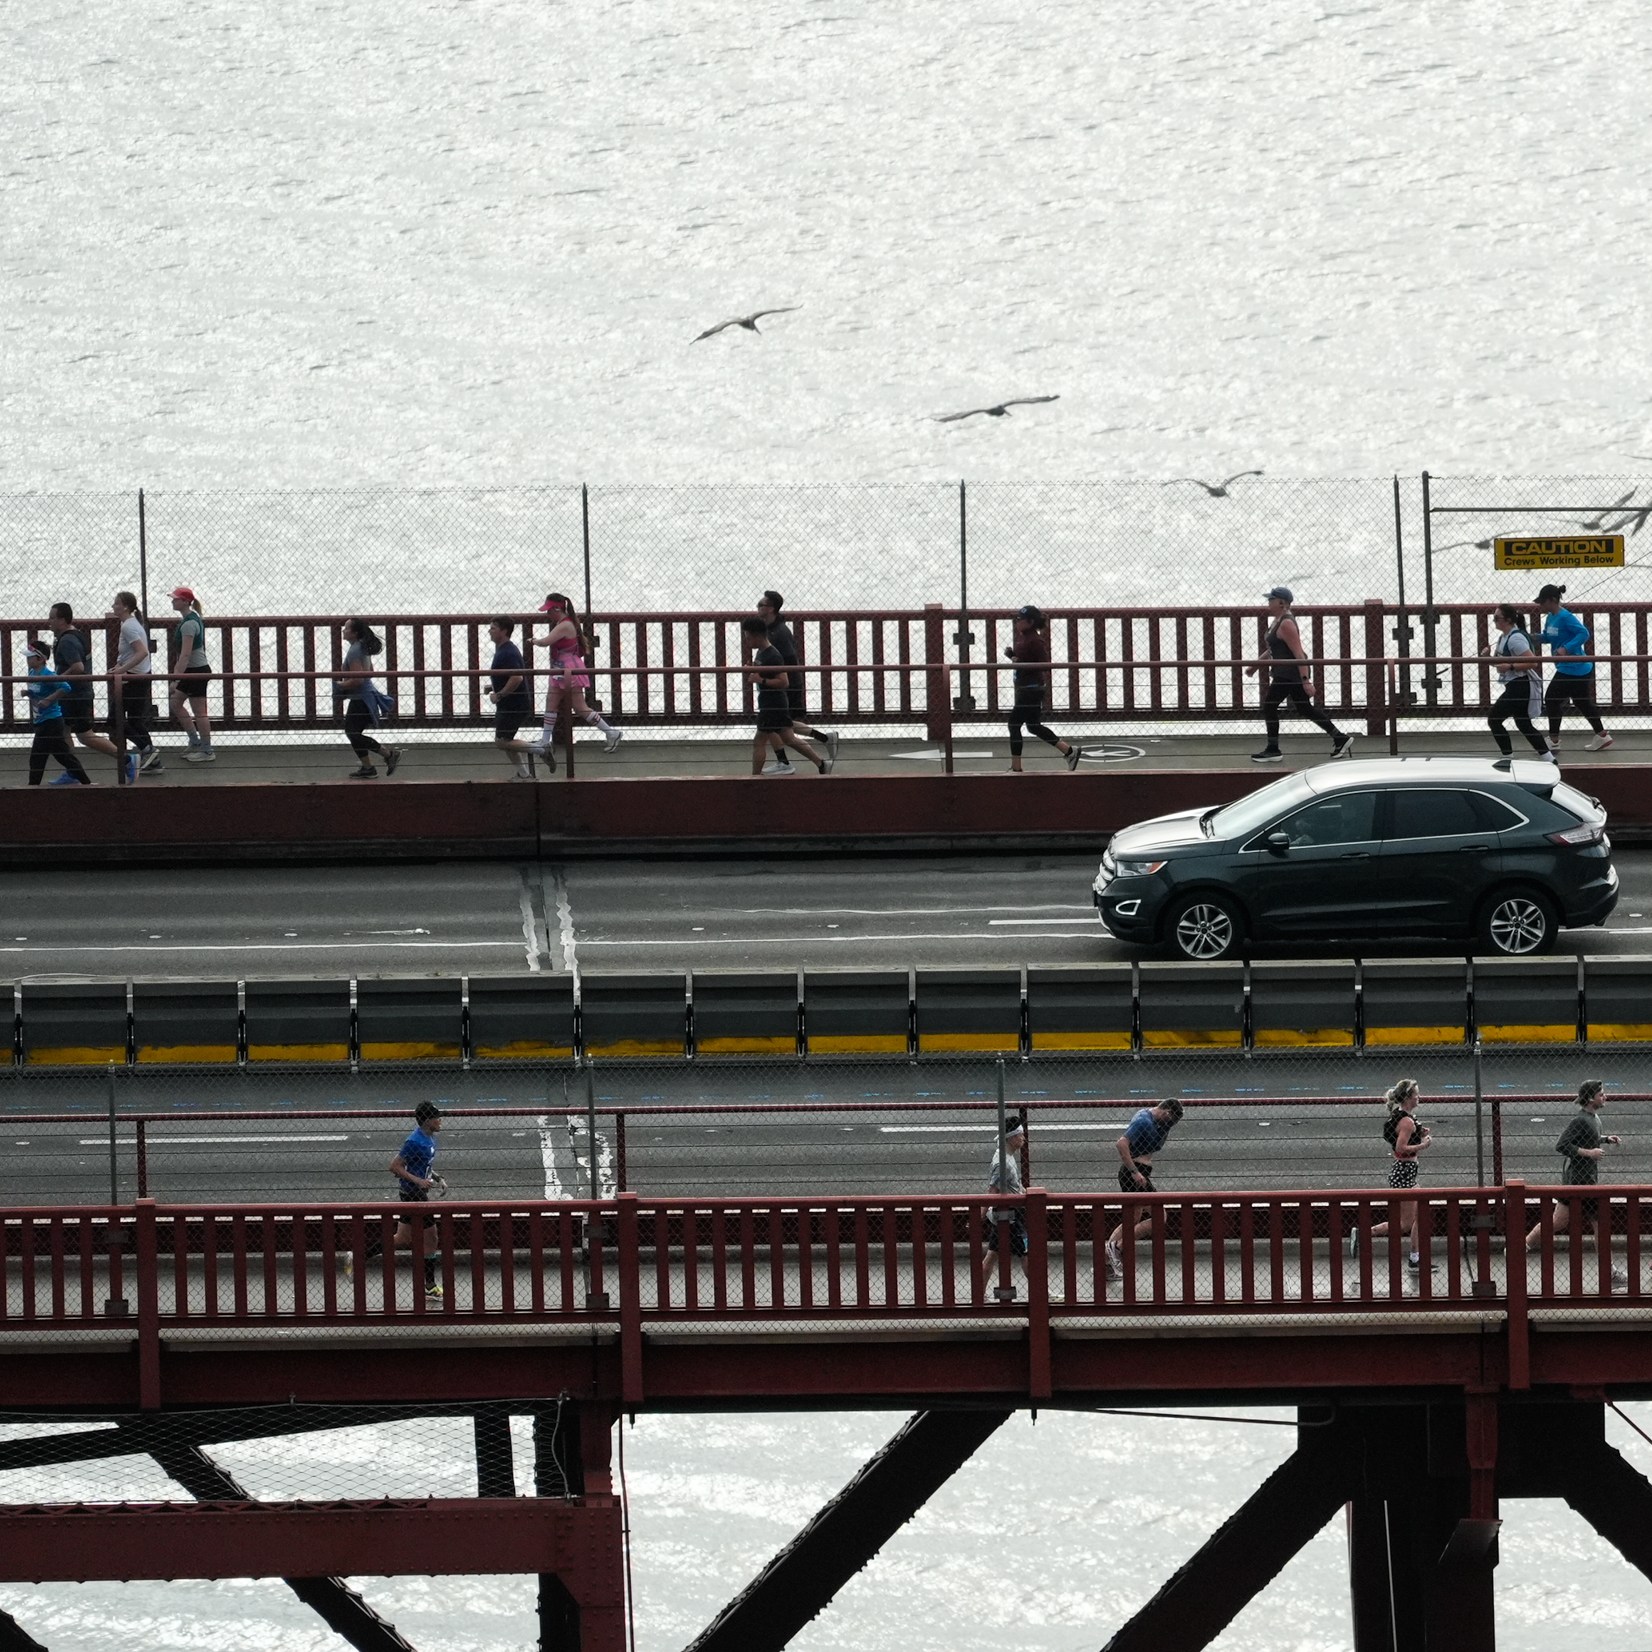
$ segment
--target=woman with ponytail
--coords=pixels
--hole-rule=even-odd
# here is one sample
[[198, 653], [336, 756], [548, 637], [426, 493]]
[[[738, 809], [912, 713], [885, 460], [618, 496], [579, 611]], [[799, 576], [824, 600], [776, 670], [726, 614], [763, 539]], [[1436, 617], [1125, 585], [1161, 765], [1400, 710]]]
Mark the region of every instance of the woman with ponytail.
[[193, 763], [214, 761], [206, 687], [213, 674], [206, 654], [203, 612], [193, 589], [182, 585], [170, 593], [174, 609], [181, 617], [171, 635], [169, 707], [173, 718], [186, 732], [189, 746], [185, 760]]
[[566, 697], [571, 713], [605, 736], [605, 752], [613, 753], [623, 736], [589, 705], [585, 692], [592, 683], [586, 665], [583, 633], [570, 598], [553, 591], [539, 608], [551, 618], [551, 630], [542, 637], [532, 637], [529, 645], [550, 647], [550, 673], [547, 680], [542, 736], [533, 748], [534, 754], [548, 760], [554, 773], [553, 743], [560, 706]]
[[[1431, 1133], [1427, 1125], [1416, 1119], [1415, 1110], [1420, 1098], [1419, 1087], [1414, 1079], [1407, 1078], [1399, 1081], [1384, 1094], [1386, 1115], [1381, 1133], [1391, 1149], [1392, 1159], [1386, 1184], [1396, 1191], [1407, 1192], [1416, 1189], [1419, 1175], [1418, 1156], [1431, 1145]], [[1372, 1238], [1390, 1234], [1396, 1227], [1407, 1236], [1409, 1243], [1407, 1264], [1411, 1271], [1419, 1272], [1422, 1266], [1417, 1234], [1419, 1201], [1413, 1199], [1400, 1201], [1397, 1206], [1397, 1219], [1376, 1224], [1369, 1230]], [[1356, 1250], [1357, 1230], [1349, 1235], [1349, 1252]]]
[[380, 724], [392, 702], [372, 680], [370, 660], [382, 651], [383, 641], [366, 621], [353, 616], [344, 622], [343, 635], [347, 648], [341, 673], [335, 680], [335, 694], [343, 706], [345, 734], [358, 759], [358, 768], [350, 773], [350, 779], [375, 779], [378, 772], [370, 758], [375, 753], [384, 758], [386, 774], [393, 776], [402, 754], [399, 748], [386, 748], [365, 733], [368, 726]]

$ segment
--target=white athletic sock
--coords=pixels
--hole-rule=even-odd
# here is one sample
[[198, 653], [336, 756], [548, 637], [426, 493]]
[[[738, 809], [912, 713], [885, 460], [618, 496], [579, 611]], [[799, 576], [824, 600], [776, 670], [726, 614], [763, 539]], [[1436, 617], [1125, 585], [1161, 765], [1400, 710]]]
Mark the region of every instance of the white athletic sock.
[[587, 724], [601, 730], [605, 735], [613, 733], [611, 725], [605, 721], [599, 713], [593, 709], [588, 711], [585, 718]]

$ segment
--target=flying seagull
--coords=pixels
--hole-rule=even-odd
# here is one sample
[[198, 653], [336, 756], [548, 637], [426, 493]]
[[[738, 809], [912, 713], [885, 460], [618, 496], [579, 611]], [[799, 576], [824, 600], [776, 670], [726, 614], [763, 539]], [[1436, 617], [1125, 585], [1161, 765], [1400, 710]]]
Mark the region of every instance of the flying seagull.
[[[1579, 525], [1587, 532], [1608, 532], [1615, 531], [1615, 527], [1609, 524], [1608, 520], [1614, 510], [1629, 503], [1638, 489], [1633, 488], [1614, 503], [1613, 507], [1602, 511], [1593, 519], [1582, 521]], [[1626, 522], [1632, 519], [1632, 513], [1614, 526], [1621, 527]]]
[[715, 335], [730, 327], [737, 326], [755, 333], [761, 333], [756, 322], [766, 316], [798, 310], [802, 306], [788, 306], [768, 309], [762, 309], [743, 316], [731, 318], [708, 329], [690, 342], [697, 342]]
[[1213, 485], [1196, 478], [1188, 477], [1174, 479], [1161, 485], [1170, 486], [1184, 482], [1199, 486], [1212, 498], [1223, 498], [1230, 497], [1229, 490], [1230, 484], [1247, 476], [1260, 476], [1265, 473], [1259, 469], [1239, 472], [1225, 479], [1219, 484]]
[[940, 416], [933, 416], [933, 422], [956, 422], [979, 414], [999, 418], [1007, 416], [1009, 408], [1018, 405], [1030, 405], [1053, 402], [1061, 398], [1057, 395], [1047, 395], [1012, 399], [993, 405]]

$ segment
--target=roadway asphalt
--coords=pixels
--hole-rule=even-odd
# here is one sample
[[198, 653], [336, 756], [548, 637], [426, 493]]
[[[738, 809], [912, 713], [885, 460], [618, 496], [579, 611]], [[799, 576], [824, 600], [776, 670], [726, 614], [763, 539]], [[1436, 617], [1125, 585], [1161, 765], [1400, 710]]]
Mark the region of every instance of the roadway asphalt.
[[[1093, 916], [1089, 894], [1097, 855], [1005, 854], [950, 858], [898, 856], [829, 860], [624, 860], [519, 866], [485, 863], [246, 869], [33, 871], [0, 874], [0, 978], [44, 975], [231, 977], [314, 974], [601, 970], [1073, 963], [1130, 958], [1136, 951], [1106, 936]], [[1617, 853], [1624, 894], [1607, 928], [1562, 932], [1560, 952], [1617, 955], [1652, 952], [1652, 850]], [[1451, 949], [1425, 943], [1380, 949], [1391, 955], [1430, 955]], [[1347, 949], [1326, 945], [1320, 955], [1343, 956]]]

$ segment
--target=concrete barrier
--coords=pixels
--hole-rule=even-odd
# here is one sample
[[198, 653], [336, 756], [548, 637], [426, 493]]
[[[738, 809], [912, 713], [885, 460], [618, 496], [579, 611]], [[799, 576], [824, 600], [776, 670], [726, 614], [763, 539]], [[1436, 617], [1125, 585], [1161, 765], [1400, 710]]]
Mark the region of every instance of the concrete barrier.
[[585, 1057], [610, 1059], [647, 1057], [686, 1058], [688, 1051], [687, 981], [683, 974], [581, 974], [579, 988], [580, 1047]]
[[1352, 961], [1324, 961], [1306, 962], [1269, 961], [1250, 965], [1250, 1017], [1253, 1048], [1296, 1047], [1352, 1047], [1356, 1041], [1356, 970]]
[[458, 978], [415, 978], [362, 976], [356, 982], [356, 1052], [361, 1060], [459, 1060], [462, 1054], [463, 1026], [462, 981]]
[[839, 1054], [903, 1054], [912, 1052], [912, 975], [910, 971], [806, 970], [804, 986], [804, 1020], [808, 1055]]
[[1141, 1048], [1240, 1047], [1244, 1040], [1244, 966], [1239, 963], [1144, 963], [1139, 966], [1137, 992]]
[[693, 1048], [698, 1055], [747, 1054], [794, 1057], [801, 1051], [802, 972], [791, 970], [782, 972], [695, 971], [690, 978]]
[[1584, 996], [1587, 1040], [1592, 1043], [1652, 1042], [1652, 960], [1597, 957], [1584, 958]]
[[1018, 968], [989, 970], [938, 968], [915, 971], [914, 1024], [919, 1053], [963, 1052], [1020, 1055], [1024, 1042], [1024, 996], [1022, 971]]
[[1572, 1043], [1581, 1036], [1583, 972], [1582, 961], [1574, 957], [1475, 960], [1472, 975], [1474, 1020], [1477, 1036], [1486, 1043]]
[[1461, 1045], [1467, 1040], [1470, 1021], [1468, 964], [1464, 959], [1435, 958], [1368, 962], [1361, 967], [1363, 1039], [1366, 1048], [1387, 1046]]
[[1130, 962], [1098, 965], [1029, 967], [1026, 976], [1028, 1039], [1032, 1051], [1116, 1051], [1133, 1049], [1135, 1020], [1135, 969]]
[[341, 1063], [350, 1060], [353, 1046], [351, 984], [347, 978], [307, 979], [247, 980], [243, 987], [244, 1050], [249, 1064], [270, 1061], [322, 1063]]
[[132, 1036], [136, 1063], [206, 1063], [232, 1065], [238, 1061], [241, 1049], [240, 988], [235, 981], [137, 981], [132, 985]]
[[576, 1047], [575, 983], [572, 976], [539, 973], [527, 975], [471, 975], [467, 980], [466, 1053], [476, 1060], [572, 1060]]
[[21, 992], [22, 1051], [24, 1064], [34, 1066], [128, 1064], [131, 1050], [127, 982], [101, 981], [23, 982]]

